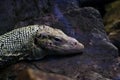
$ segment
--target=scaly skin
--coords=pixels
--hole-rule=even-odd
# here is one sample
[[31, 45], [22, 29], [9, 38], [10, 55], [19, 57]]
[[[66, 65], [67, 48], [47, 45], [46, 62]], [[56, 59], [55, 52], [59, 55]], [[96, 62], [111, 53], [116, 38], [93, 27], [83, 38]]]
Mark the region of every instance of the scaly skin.
[[24, 27], [16, 29], [13, 30], [5, 34], [0, 36], [0, 67], [6, 65], [14, 63], [18, 61], [26, 59], [29, 60], [33, 60], [42, 59], [44, 56], [49, 55], [54, 55], [52, 54], [58, 55], [62, 55], [78, 53], [82, 52], [82, 51], [84, 48], [84, 46], [75, 39], [64, 34], [61, 30], [52, 28], [48, 26], [42, 25], [32, 25], [30, 26]]

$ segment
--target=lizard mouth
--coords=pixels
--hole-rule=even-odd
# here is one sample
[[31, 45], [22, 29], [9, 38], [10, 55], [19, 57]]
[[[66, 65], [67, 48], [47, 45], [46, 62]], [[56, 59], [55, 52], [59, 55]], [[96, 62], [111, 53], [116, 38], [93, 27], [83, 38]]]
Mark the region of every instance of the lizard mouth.
[[48, 49], [45, 50], [46, 54], [51, 55], [57, 55], [55, 56], [60, 55], [62, 56], [63, 54], [64, 56], [67, 55], [74, 55], [81, 54], [85, 51], [83, 50], [79, 51], [81, 50], [72, 51], [74, 50], [68, 50], [70, 51], [66, 50], [61, 50], [63, 51], [59, 50], [61, 51], [55, 50], [46, 50]]
[[52, 54], [60, 55], [65, 54], [63, 55], [72, 54], [80, 54], [84, 52], [84, 46], [79, 45], [81, 46], [74, 46], [76, 47], [71, 46], [73, 47], [67, 46], [67, 47], [63, 45], [63, 46], [60, 47], [56, 46], [52, 47], [54, 46], [50, 47], [42, 47], [44, 46], [40, 47], [49, 54], [49, 53]]

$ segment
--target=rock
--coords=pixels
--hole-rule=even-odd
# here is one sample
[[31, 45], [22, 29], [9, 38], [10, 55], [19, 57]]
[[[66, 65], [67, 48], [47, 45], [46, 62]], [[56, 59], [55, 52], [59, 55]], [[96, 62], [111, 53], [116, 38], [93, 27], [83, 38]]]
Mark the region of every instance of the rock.
[[21, 71], [19, 75], [17, 76], [17, 80], [74, 80], [72, 79], [71, 79], [65, 76], [57, 74], [50, 73], [46, 73], [44, 72], [31, 69], [26, 69], [25, 71]]
[[66, 11], [71, 11], [69, 10], [73, 9], [71, 10], [79, 8], [79, 5], [77, 0], [55, 0], [55, 6], [57, 4], [59, 7], [63, 12]]
[[91, 71], [93, 72], [89, 72], [87, 75], [86, 73], [87, 77], [86, 75], [85, 80], [111, 80], [113, 79], [109, 79], [104, 77], [98, 73]]
[[[37, 61], [21, 61], [20, 63], [12, 65], [12, 66], [0, 71], [0, 79], [5, 78], [8, 80], [10, 79], [15, 80], [16, 78], [16, 76], [18, 76], [20, 71], [26, 70], [28, 68], [36, 69], [40, 71], [42, 70], [43, 71], [58, 74], [64, 75], [76, 80], [84, 80], [85, 77], [88, 78], [86, 74], [90, 73], [87, 71], [94, 71], [96, 76], [96, 72], [97, 73], [98, 77], [100, 73], [101, 77], [106, 76], [104, 77], [112, 79], [114, 76], [111, 77], [111, 73], [113, 73], [112, 65], [116, 62], [114, 60], [117, 56], [118, 58], [118, 51], [116, 47], [112, 44], [108, 38], [106, 33], [104, 29], [104, 27], [100, 13], [95, 9], [90, 7], [81, 8], [73, 7], [71, 9], [71, 6], [68, 10], [66, 9], [61, 10], [62, 8], [59, 3], [56, 6], [56, 4], [51, 7], [50, 12], [48, 9], [50, 8], [46, 7], [44, 7], [44, 5], [46, 6], [46, 2], [48, 1], [49, 4], [49, 0], [42, 0], [38, 0], [37, 4], [42, 3], [43, 3], [43, 6], [38, 5], [40, 6], [34, 7], [36, 6], [35, 4], [36, 2], [30, 0], [19, 0], [17, 3], [17, 0], [15, 0], [15, 1], [17, 5], [15, 5], [17, 13], [19, 13], [16, 19], [17, 19], [16, 27], [21, 27], [26, 25], [35, 24], [46, 24], [56, 28], [62, 29], [65, 33], [75, 38], [85, 45], [85, 49], [82, 55], [77, 55], [57, 56], [48, 56], [41, 60]], [[39, 14], [42, 10], [41, 9], [45, 10], [43, 14], [44, 14], [44, 16]], [[30, 3], [31, 4], [27, 4], [27, 1]], [[25, 8], [24, 9], [21, 7], [25, 6]], [[40, 9], [39, 11], [38, 13], [38, 9]], [[92, 80], [91, 78], [88, 80]], [[64, 1], [66, 0], [62, 0]], [[69, 0], [71, 1], [73, 0]]]
[[115, 59], [115, 63], [113, 64], [111, 68], [112, 70], [111, 76], [113, 80], [120, 80], [120, 57], [119, 57]]
[[15, 27], [13, 27], [15, 23], [15, 16], [14, 9], [13, 5], [12, 7], [13, 3], [12, 1], [5, 0], [1, 0], [0, 3], [1, 7], [0, 5], [0, 35], [13, 29]]
[[[61, 16], [63, 17], [58, 17], [60, 16], [56, 15], [58, 22], [54, 24], [53, 25], [53, 26], [61, 29], [67, 34], [73, 37], [74, 37], [85, 45], [86, 48], [85, 53], [86, 54], [92, 55], [95, 54], [100, 57], [100, 54], [102, 58], [109, 57], [110, 59], [110, 54], [112, 58], [113, 57], [118, 56], [118, 51], [116, 47], [111, 43], [107, 36], [106, 32], [105, 32], [103, 23], [99, 12], [96, 10], [92, 8], [86, 8], [88, 7], [80, 9], [79, 9], [71, 11], [67, 13], [67, 12], [63, 15], [62, 13]], [[59, 13], [59, 14], [63, 12], [61, 12], [56, 10], [55, 15], [58, 11]], [[58, 7], [57, 9], [59, 9]]]
[[0, 35], [5, 33], [9, 31], [14, 29], [15, 28], [21, 27], [34, 24], [37, 23], [41, 24], [42, 23], [43, 25], [43, 22], [36, 22], [40, 19], [43, 19], [40, 17], [42, 17], [50, 11], [52, 6], [51, 7], [52, 0], [50, 3], [49, 0], [11, 0], [9, 1], [5, 0], [1, 0], [0, 3], [1, 7], [0, 8], [0, 25], [1, 23], [0, 28]]
[[[80, 7], [91, 6], [96, 8], [100, 10], [101, 11], [103, 11], [103, 7], [104, 5], [102, 4], [107, 3], [112, 1], [114, 0], [99, 0], [101, 1], [93, 0], [50, 0], [52, 1], [46, 0], [11, 0], [9, 1], [5, 0], [1, 0], [0, 3], [1, 4], [0, 11], [1, 9], [0, 13], [1, 17], [0, 18], [1, 27], [0, 34], [3, 34], [13, 29], [18, 27], [18, 26], [20, 27], [32, 24], [42, 24], [44, 23], [43, 19], [42, 22], [40, 22], [38, 21], [42, 19], [42, 17], [51, 12], [51, 10], [54, 4], [58, 4], [58, 6], [62, 9], [60, 10], [67, 11], [68, 11], [72, 9], [72, 10], [74, 9], [78, 9]], [[102, 15], [102, 12], [101, 13]]]
[[[111, 0], [107, 1], [109, 0], [103, 0], [99, 1], [95, 0], [50, 0], [52, 1], [46, 0], [11, 0], [9, 1], [5, 0], [1, 0], [0, 3], [1, 4], [0, 11], [1, 9], [0, 13], [1, 17], [0, 16], [0, 21], [1, 25], [0, 34], [3, 34], [15, 28], [18, 28], [18, 26], [20, 27], [33, 24], [43, 24], [44, 22], [45, 21], [41, 20], [43, 16], [47, 15], [48, 13], [52, 13], [51, 12], [53, 5], [58, 4], [59, 8], [61, 8], [62, 11], [67, 11], [75, 9], [79, 9], [77, 8], [87, 6], [92, 6], [94, 7], [99, 4], [102, 3], [106, 2], [110, 2]], [[101, 6], [98, 7], [101, 8], [102, 4], [101, 5]], [[41, 22], [39, 21], [40, 19], [41, 21]]]

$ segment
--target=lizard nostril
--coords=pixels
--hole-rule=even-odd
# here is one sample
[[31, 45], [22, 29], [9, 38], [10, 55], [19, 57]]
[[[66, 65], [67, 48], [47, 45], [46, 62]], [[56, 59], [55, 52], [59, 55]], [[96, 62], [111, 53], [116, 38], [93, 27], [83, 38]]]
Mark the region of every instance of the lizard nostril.
[[51, 46], [53, 44], [51, 42], [47, 44]]
[[74, 45], [77, 45], [77, 42], [75, 42]]

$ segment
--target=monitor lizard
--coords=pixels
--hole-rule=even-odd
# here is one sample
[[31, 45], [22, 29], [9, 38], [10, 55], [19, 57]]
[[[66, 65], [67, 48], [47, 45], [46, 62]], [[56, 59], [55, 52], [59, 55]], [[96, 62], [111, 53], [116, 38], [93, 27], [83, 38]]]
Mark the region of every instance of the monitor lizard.
[[31, 25], [29, 26], [28, 26], [16, 29], [13, 30], [0, 36], [0, 68], [5, 66], [6, 65], [14, 63], [21, 60], [35, 60], [42, 59], [44, 56], [49, 55], [65, 55], [79, 53], [84, 49], [84, 45], [76, 40], [76, 39], [71, 37], [67, 35], [62, 31], [59, 29], [53, 28], [49, 26], [43, 25]]

